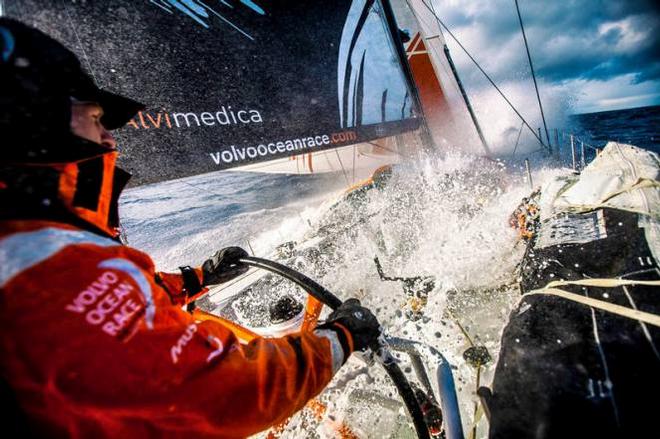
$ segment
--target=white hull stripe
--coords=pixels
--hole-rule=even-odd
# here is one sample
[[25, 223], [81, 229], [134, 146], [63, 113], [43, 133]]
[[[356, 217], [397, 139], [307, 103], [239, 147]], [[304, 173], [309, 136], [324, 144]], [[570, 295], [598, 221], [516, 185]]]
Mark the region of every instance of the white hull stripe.
[[341, 344], [335, 331], [326, 329], [318, 329], [313, 332], [316, 336], [325, 338], [330, 341], [331, 348], [332, 364], [333, 374], [337, 372], [343, 363], [344, 357], [344, 352]]
[[4, 287], [12, 278], [24, 271], [46, 260], [64, 248], [70, 245], [91, 244], [103, 247], [117, 246], [122, 245], [117, 242], [86, 231], [67, 230], [56, 228], [46, 228], [34, 231], [17, 233], [0, 240], [0, 288]]

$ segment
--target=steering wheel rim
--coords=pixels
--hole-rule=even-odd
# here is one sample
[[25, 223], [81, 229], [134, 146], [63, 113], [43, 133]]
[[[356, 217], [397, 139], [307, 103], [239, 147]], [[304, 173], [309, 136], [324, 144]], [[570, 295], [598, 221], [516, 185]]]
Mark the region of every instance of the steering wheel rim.
[[[414, 425], [418, 438], [423, 439], [430, 439], [430, 434], [421, 409], [411, 386], [407, 379], [385, 346], [376, 341], [370, 347], [381, 364], [389, 375], [403, 400]], [[337, 296], [312, 279], [303, 274], [280, 263], [261, 258], [247, 256], [240, 259], [239, 262], [277, 274], [293, 282], [302, 288], [310, 295], [334, 310], [343, 303]]]

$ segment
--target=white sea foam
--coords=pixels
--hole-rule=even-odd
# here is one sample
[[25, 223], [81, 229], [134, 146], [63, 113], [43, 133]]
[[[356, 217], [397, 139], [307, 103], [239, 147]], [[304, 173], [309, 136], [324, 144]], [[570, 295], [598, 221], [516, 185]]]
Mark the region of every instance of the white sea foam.
[[[347, 297], [357, 295], [366, 305], [375, 310], [390, 334], [426, 343], [441, 351], [456, 368], [454, 372], [466, 429], [472, 422], [476, 384], [476, 371], [464, 362], [462, 355], [470, 344], [460, 327], [465, 330], [474, 343], [485, 345], [494, 357], [498, 351], [499, 335], [510, 310], [517, 300], [516, 268], [524, 250], [524, 244], [517, 241], [517, 233], [508, 226], [509, 215], [530, 191], [528, 184], [516, 169], [508, 170], [498, 164], [463, 156], [448, 156], [442, 161], [434, 163], [428, 162], [397, 169], [386, 191], [372, 191], [362, 212], [355, 212], [354, 223], [366, 212], [377, 214], [354, 233], [340, 239], [336, 246], [340, 248], [342, 262], [330, 268], [322, 278], [322, 283]], [[362, 419], [346, 409], [356, 406], [348, 396], [356, 389], [369, 389], [398, 398], [381, 371], [373, 368], [367, 373], [359, 374], [346, 385], [326, 391], [322, 398], [337, 412], [347, 416], [354, 428], [373, 437], [382, 437], [383, 430], [368, 430], [374, 425], [366, 407]], [[379, 280], [373, 261], [374, 255], [378, 255], [388, 276], [436, 276], [437, 284], [424, 311], [428, 321], [410, 321], [400, 313], [406, 302], [401, 284]], [[533, 179], [539, 183], [558, 171], [539, 169]], [[494, 361], [482, 373], [481, 385], [488, 384], [494, 367]], [[341, 374], [352, 374], [363, 365], [352, 359], [349, 366]], [[380, 240], [385, 243], [385, 250], [376, 243]], [[435, 365], [428, 371], [432, 376], [435, 372]], [[295, 427], [290, 436], [295, 437]]]
[[[517, 153], [531, 152], [540, 148], [538, 141], [527, 126], [520, 131], [522, 123], [520, 119], [496, 90], [489, 86], [485, 86], [473, 93], [471, 100], [485, 136], [495, 154], [507, 155], [512, 153], [520, 132]], [[568, 125], [574, 91], [562, 85], [545, 84], [542, 81], [539, 85], [551, 143], [555, 144], [554, 128], [564, 127]], [[516, 80], [500, 84], [500, 88], [537, 134], [540, 127], [543, 141], [547, 143], [546, 135], [540, 111], [533, 84]]]

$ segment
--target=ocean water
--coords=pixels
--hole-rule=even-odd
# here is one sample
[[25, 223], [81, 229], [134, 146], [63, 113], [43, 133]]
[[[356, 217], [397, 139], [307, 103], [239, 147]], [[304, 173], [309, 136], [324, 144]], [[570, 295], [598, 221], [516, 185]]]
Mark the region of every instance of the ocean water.
[[655, 152], [660, 153], [660, 106], [652, 106], [639, 108], [575, 115], [570, 118], [576, 134], [592, 145], [600, 148], [604, 146], [607, 141], [616, 141], [622, 143], [632, 144]]
[[[342, 180], [333, 175], [294, 176], [240, 172], [217, 172], [128, 189], [123, 193], [120, 203], [120, 216], [125, 238], [131, 246], [147, 251], [162, 270], [175, 270], [182, 265], [199, 265], [217, 250], [229, 246], [238, 246], [253, 250], [255, 254], [266, 255], [278, 244], [294, 236], [296, 230], [306, 226], [302, 216], [307, 210], [314, 209], [334, 191], [342, 189]], [[276, 233], [264, 238], [263, 233], [280, 227], [283, 223], [290, 224], [287, 233]]]
[[[293, 176], [237, 172], [216, 172], [188, 178], [133, 188], [125, 191], [120, 201], [122, 224], [127, 240], [131, 245], [149, 252], [161, 268], [171, 270], [183, 264], [199, 264], [215, 250], [230, 245], [250, 247], [256, 252], [266, 256], [279, 243], [294, 239], [309, 226], [309, 219], [324, 200], [333, 200], [347, 187], [343, 175], [323, 175]], [[570, 148], [567, 133], [572, 133], [589, 145], [601, 148], [610, 140], [633, 144], [660, 153], [660, 106], [570, 116], [570, 124], [564, 128], [560, 137], [563, 165], [570, 165]], [[550, 164], [535, 154], [536, 165], [542, 168]], [[457, 161], [455, 157], [447, 160], [447, 164]], [[593, 152], [587, 149], [588, 158], [593, 157]]]
[[[333, 257], [298, 261], [300, 268], [342, 298], [356, 296], [375, 311], [389, 335], [412, 338], [440, 350], [453, 367], [465, 430], [473, 424], [477, 371], [465, 363], [461, 354], [473, 343], [485, 345], [494, 357], [499, 349], [499, 335], [508, 315], [518, 301], [517, 268], [525, 247], [508, 223], [509, 215], [531, 190], [529, 181], [517, 163], [495, 163], [459, 154], [450, 154], [442, 158], [431, 158], [398, 166], [384, 191], [371, 191], [359, 210], [341, 212], [344, 223], [357, 225], [335, 239]], [[220, 172], [126, 190], [121, 200], [122, 223], [129, 244], [150, 253], [160, 269], [173, 271], [180, 265], [197, 265], [222, 246], [237, 245], [260, 257], [273, 257], [276, 246], [289, 240], [303, 245], [337, 210], [336, 204], [346, 189], [343, 175], [292, 176], [238, 172]], [[377, 366], [369, 367], [353, 356], [320, 398], [332, 417], [319, 420], [305, 413], [295, 416], [283, 437], [332, 437], [332, 426], [344, 419], [367, 437], [386, 437], [395, 430], [394, 437], [408, 437], [400, 411], [387, 412], [377, 423], [372, 421], [379, 408], [367, 403], [357, 403], [349, 396], [357, 389], [396, 399], [394, 389]], [[606, 138], [639, 144], [650, 149], [658, 148], [658, 106], [647, 111], [641, 109], [576, 116], [571, 131], [600, 147]], [[435, 276], [436, 285], [425, 308], [423, 320], [413, 321], [405, 317], [406, 297], [398, 283], [380, 281], [372, 257], [378, 256], [388, 276]], [[535, 158], [532, 177], [535, 187], [571, 171], [553, 161]], [[494, 367], [494, 361], [479, 373], [481, 385], [489, 383]], [[476, 437], [486, 437], [486, 426], [481, 421]], [[627, 132], [625, 126], [637, 126], [635, 133]], [[435, 368], [433, 359], [427, 358], [429, 367]]]

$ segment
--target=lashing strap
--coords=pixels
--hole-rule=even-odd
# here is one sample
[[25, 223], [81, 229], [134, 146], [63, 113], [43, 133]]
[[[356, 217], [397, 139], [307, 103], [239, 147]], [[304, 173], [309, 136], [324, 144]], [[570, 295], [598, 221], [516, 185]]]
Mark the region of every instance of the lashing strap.
[[554, 281], [549, 283], [546, 287], [532, 291], [523, 295], [523, 297], [537, 295], [550, 295], [562, 298], [621, 316], [656, 326], [660, 328], [660, 316], [650, 313], [596, 299], [565, 291], [555, 287], [567, 285], [577, 285], [607, 288], [613, 288], [631, 285], [657, 286], [660, 287], [660, 280], [647, 281], [641, 280], [619, 279], [584, 279], [573, 281]]

